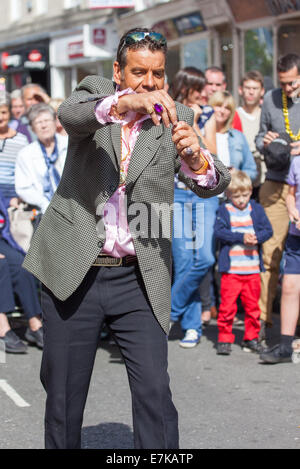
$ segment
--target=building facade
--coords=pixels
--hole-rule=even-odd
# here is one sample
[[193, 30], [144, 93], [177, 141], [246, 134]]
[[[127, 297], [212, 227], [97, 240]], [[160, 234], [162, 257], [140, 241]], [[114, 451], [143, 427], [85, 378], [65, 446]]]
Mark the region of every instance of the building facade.
[[253, 3], [246, 0], [27, 0], [1, 0], [0, 5], [1, 22], [0, 27], [0, 76], [6, 77], [7, 89], [11, 90], [29, 82], [37, 82], [44, 86], [53, 97], [66, 97], [81, 79], [90, 74], [100, 74], [108, 78], [112, 77], [112, 66], [119, 37], [128, 29], [138, 26], [151, 27], [163, 33], [168, 38], [169, 50], [167, 72], [169, 83], [179, 68], [190, 65], [203, 69], [211, 65], [221, 66], [227, 77], [228, 87], [237, 99], [240, 79], [244, 72], [254, 68], [259, 69], [265, 77], [266, 88], [277, 86], [276, 62], [278, 57], [289, 52], [300, 53], [300, 0], [257, 0]]

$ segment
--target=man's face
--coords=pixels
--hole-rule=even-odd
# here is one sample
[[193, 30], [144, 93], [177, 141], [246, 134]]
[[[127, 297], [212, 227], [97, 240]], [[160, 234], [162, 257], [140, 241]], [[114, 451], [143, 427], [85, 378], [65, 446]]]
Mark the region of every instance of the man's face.
[[224, 76], [222, 72], [218, 72], [208, 71], [205, 74], [206, 83], [205, 86], [205, 92], [208, 99], [217, 91], [221, 91], [226, 89], [226, 82], [224, 82]]
[[279, 72], [278, 75], [278, 80], [279, 78], [280, 85], [287, 97], [292, 97], [297, 85], [294, 84], [298, 81], [299, 81], [300, 75], [296, 66], [295, 66], [286, 72]]
[[261, 84], [260, 82], [253, 80], [246, 80], [248, 81], [244, 81], [243, 85], [240, 87], [239, 91], [245, 104], [247, 105], [254, 106], [259, 105], [260, 101], [264, 94], [264, 89]]
[[35, 104], [37, 104], [41, 102], [41, 99], [38, 99], [38, 97], [40, 93], [40, 89], [37, 87], [28, 87], [30, 88], [26, 88], [23, 93], [23, 99], [26, 111], [26, 112]]
[[165, 54], [161, 51], [155, 51], [153, 52], [148, 49], [140, 49], [135, 51], [131, 50], [127, 50], [127, 60], [126, 65], [123, 70], [121, 70], [118, 62], [114, 62], [114, 81], [119, 85], [121, 90], [128, 88], [132, 88], [137, 93], [143, 93], [164, 89], [165, 65]]
[[21, 118], [25, 111], [25, 109], [23, 101], [21, 98], [15, 98], [11, 100], [11, 112], [13, 117], [18, 120]]

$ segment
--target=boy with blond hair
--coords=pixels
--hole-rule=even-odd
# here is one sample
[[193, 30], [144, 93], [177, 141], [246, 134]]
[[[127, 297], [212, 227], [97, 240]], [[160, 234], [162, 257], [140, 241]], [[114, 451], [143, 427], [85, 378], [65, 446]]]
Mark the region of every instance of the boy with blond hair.
[[272, 236], [272, 227], [261, 205], [250, 199], [252, 192], [252, 185], [250, 177], [242, 171], [233, 171], [231, 182], [226, 192], [228, 200], [220, 206], [215, 225], [215, 238], [220, 241], [219, 270], [222, 274], [221, 281], [221, 301], [218, 318], [218, 340], [217, 353], [221, 355], [229, 355], [231, 351], [231, 345], [235, 339], [232, 330], [233, 321], [237, 311], [237, 300], [239, 296], [245, 312], [245, 332], [242, 344], [243, 351], [260, 352], [261, 347], [258, 342], [258, 338], [260, 327], [260, 309], [258, 303], [260, 295], [260, 272], [264, 271], [261, 250], [261, 245]]

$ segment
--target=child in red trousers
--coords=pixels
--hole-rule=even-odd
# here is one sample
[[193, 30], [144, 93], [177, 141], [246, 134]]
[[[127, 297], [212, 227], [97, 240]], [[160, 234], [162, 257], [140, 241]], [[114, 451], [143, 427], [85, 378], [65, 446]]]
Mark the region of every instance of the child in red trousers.
[[218, 317], [218, 340], [217, 353], [221, 355], [229, 355], [231, 351], [231, 345], [236, 338], [232, 332], [233, 321], [237, 311], [237, 300], [239, 296], [245, 312], [245, 332], [242, 344], [243, 350], [259, 353], [261, 348], [258, 342], [258, 337], [260, 329], [260, 309], [258, 303], [260, 295], [260, 272], [264, 270], [261, 248], [262, 243], [268, 240], [273, 234], [271, 225], [261, 205], [250, 198], [252, 193], [252, 186], [251, 179], [242, 171], [233, 171], [232, 179], [226, 193], [228, 201], [221, 205], [218, 212], [214, 230], [216, 239], [220, 242], [220, 250], [218, 262], [219, 270], [222, 274], [220, 295], [221, 299]]

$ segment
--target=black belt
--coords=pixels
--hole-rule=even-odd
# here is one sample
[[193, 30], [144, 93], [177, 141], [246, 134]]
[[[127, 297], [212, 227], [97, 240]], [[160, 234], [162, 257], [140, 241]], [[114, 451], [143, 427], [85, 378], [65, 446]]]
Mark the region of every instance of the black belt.
[[128, 255], [124, 257], [120, 258], [111, 257], [104, 254], [99, 254], [101, 255], [98, 255], [95, 261], [92, 265], [92, 266], [99, 267], [122, 267], [131, 265], [136, 264], [138, 263], [137, 258], [136, 256]]

